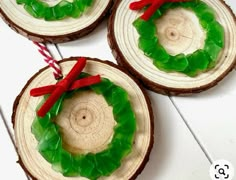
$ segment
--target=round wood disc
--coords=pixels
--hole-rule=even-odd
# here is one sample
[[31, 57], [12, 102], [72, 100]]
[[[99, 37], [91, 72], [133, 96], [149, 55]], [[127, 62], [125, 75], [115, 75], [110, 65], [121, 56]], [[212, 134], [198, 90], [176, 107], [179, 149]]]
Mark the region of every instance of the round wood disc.
[[[235, 67], [236, 61], [236, 24], [235, 17], [230, 7], [226, 5], [224, 1], [207, 0], [203, 0], [206, 4], [214, 9], [216, 16], [216, 20], [224, 27], [225, 45], [217, 59], [217, 63], [215, 67], [194, 77], [190, 77], [180, 73], [171, 72], [171, 73], [162, 71], [153, 65], [153, 61], [149, 57], [145, 56], [143, 51], [138, 48], [138, 40], [139, 36], [135, 28], [132, 23], [139, 17], [142, 15], [143, 11], [134, 11], [129, 9], [129, 5], [133, 0], [122, 1], [118, 0], [115, 5], [109, 20], [108, 31], [108, 40], [114, 56], [119, 64], [128, 70], [134, 75], [149, 89], [162, 94], [181, 95], [188, 95], [206, 90], [216, 85], [221, 80]], [[182, 53], [187, 54], [192, 53], [198, 49], [201, 49], [204, 45], [206, 34], [193, 11], [182, 8], [178, 8], [169, 10], [159, 18], [156, 22], [158, 38], [160, 42], [170, 55], [174, 55]]]
[[[76, 153], [98, 152], [106, 148], [112, 137], [113, 133], [113, 128], [116, 123], [113, 116], [112, 107], [108, 106], [102, 95], [98, 95], [94, 92], [90, 90], [77, 93], [73, 97], [64, 100], [63, 108], [56, 118], [56, 122], [60, 126], [60, 130], [64, 145], [69, 152]], [[131, 104], [136, 117], [137, 128], [131, 153], [122, 160], [121, 166], [108, 177], [101, 177], [101, 179], [133, 179], [139, 175], [148, 161], [153, 144], [153, 116], [150, 101], [142, 87], [134, 79], [118, 66], [110, 62], [91, 58], [87, 58], [87, 63], [83, 71], [92, 75], [100, 74], [102, 77], [107, 78], [117, 85], [125, 89], [128, 93]], [[32, 177], [38, 179], [53, 179], [62, 180], [71, 179], [70, 177], [66, 177], [52, 169], [50, 164], [41, 156], [37, 149], [37, 141], [31, 131], [31, 126], [36, 114], [36, 108], [42, 100], [43, 97], [30, 97], [30, 89], [56, 83], [50, 68], [47, 66], [34, 75], [27, 83], [16, 99], [14, 105], [12, 119], [14, 127], [15, 138], [19, 157], [19, 161], [24, 170]], [[59, 61], [64, 75], [68, 73], [76, 62], [79, 57], [73, 57]], [[81, 177], [73, 177], [73, 179], [82, 180], [87, 178]]]
[[[43, 19], [37, 19], [32, 16], [24, 9], [23, 5], [18, 5], [15, 0], [0, 0], [0, 14], [5, 21], [12, 29], [31, 40], [38, 42], [42, 42], [59, 43], [74, 40], [87, 34], [94, 30], [96, 26], [100, 24], [101, 21], [108, 12], [112, 4], [112, 0], [94, 0], [93, 5], [86, 10], [79, 18], [68, 18], [56, 21], [46, 21]], [[60, 2], [60, 0], [48, 1], [50, 0], [45, 0], [45, 2], [51, 4], [56, 2]]]

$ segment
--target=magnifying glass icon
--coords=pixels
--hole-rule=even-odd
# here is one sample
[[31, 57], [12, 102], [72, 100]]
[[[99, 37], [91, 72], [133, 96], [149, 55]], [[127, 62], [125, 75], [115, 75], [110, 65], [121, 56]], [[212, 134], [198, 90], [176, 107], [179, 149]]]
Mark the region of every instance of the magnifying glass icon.
[[225, 177], [226, 173], [225, 175], [225, 170], [223, 168], [219, 168], [218, 171], [218, 172], [220, 175], [224, 175]]
[[234, 176], [234, 167], [229, 161], [223, 160], [218, 160], [213, 162], [210, 168], [210, 176], [212, 180], [233, 180]]

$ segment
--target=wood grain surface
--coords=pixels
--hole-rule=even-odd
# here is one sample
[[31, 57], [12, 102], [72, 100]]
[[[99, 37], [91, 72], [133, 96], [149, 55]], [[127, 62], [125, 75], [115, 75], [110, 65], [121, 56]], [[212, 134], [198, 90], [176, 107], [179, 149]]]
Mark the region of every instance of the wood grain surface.
[[[112, 14], [109, 19], [108, 36], [109, 43], [114, 56], [119, 64], [130, 71], [133, 74], [149, 89], [162, 94], [181, 95], [189, 95], [201, 92], [214, 86], [220, 81], [235, 67], [236, 59], [236, 35], [235, 37], [236, 25], [235, 17], [229, 6], [226, 5], [224, 1], [205, 0], [203, 1], [215, 10], [217, 21], [221, 23], [225, 31], [225, 45], [217, 60], [218, 62], [214, 68], [193, 78], [179, 73], [167, 73], [156, 68], [153, 64], [151, 59], [144, 55], [144, 53], [138, 48], [138, 34], [133, 25], [132, 22], [142, 14], [138, 11], [133, 11], [129, 9], [129, 4], [131, 0], [128, 1], [117, 1]], [[170, 11], [157, 21], [157, 25], [161, 25], [158, 35], [160, 36], [160, 41], [170, 54], [191, 53], [195, 50], [201, 48], [205, 39], [204, 32], [199, 23], [195, 14], [188, 10], [180, 8]], [[184, 21], [179, 28], [173, 28], [173, 22], [177, 23], [178, 19]], [[183, 34], [189, 38], [180, 35]]]
[[55, 43], [71, 41], [79, 38], [88, 34], [96, 28], [109, 11], [112, 4], [112, 0], [95, 0], [92, 6], [85, 11], [81, 17], [77, 18], [68, 18], [60, 20], [54, 21], [46, 21], [42, 19], [37, 19], [32, 16], [24, 9], [23, 5], [18, 5], [15, 0], [1, 0], [0, 5], [0, 14], [7, 24], [14, 30], [18, 33], [24, 36], [33, 41]]
[[[139, 175], [147, 162], [153, 145], [153, 116], [150, 102], [141, 87], [128, 75], [119, 69], [113, 63], [100, 61], [96, 59], [88, 58], [84, 71], [93, 75], [99, 74], [103, 77], [108, 78], [117, 85], [121, 86], [123, 88], [128, 92], [131, 104], [135, 113], [137, 121], [137, 130], [131, 154], [130, 154], [122, 161], [122, 165], [110, 177], [100, 179], [115, 179], [119, 178], [132, 179]], [[47, 67], [42, 69], [31, 78], [15, 101], [14, 106], [13, 121], [17, 147], [21, 162], [22, 167], [33, 177], [37, 179], [71, 179], [63, 176], [52, 169], [50, 164], [44, 160], [37, 150], [37, 142], [32, 133], [31, 132], [31, 126], [35, 116], [35, 109], [40, 102], [42, 98], [29, 97], [29, 92], [32, 88], [55, 83], [55, 80], [51, 75], [51, 70]], [[100, 107], [101, 103], [105, 103], [103, 107], [107, 107], [106, 103], [96, 96], [94, 100], [89, 98], [95, 96], [90, 94], [88, 99], [84, 102], [84, 97], [76, 97], [70, 100], [68, 108], [64, 107], [61, 114], [58, 117], [58, 123], [61, 127], [63, 132], [70, 132], [63, 135], [71, 137], [65, 137], [65, 142], [70, 145], [72, 144], [80, 148], [81, 144], [75, 143], [78, 130], [82, 136], [91, 134], [86, 140], [87, 145], [82, 152], [90, 151], [93, 146], [92, 152], [96, 152], [104, 149], [112, 136], [112, 129], [114, 125], [114, 120], [110, 109], [101, 109]], [[83, 106], [84, 103], [90, 107], [89, 109], [90, 113], [81, 113], [78, 118], [82, 115], [82, 117], [97, 116], [102, 117], [97, 119], [87, 119], [89, 123], [84, 127], [73, 122], [73, 117], [68, 118], [67, 116], [82, 110], [80, 106]], [[63, 61], [59, 64], [62, 68], [63, 74], [67, 74], [75, 63], [77, 58], [75, 57]], [[101, 134], [94, 138], [92, 134], [96, 132]], [[77, 104], [77, 100], [83, 102], [82, 104]], [[71, 122], [67, 124], [64, 120], [68, 120]], [[98, 137], [102, 139], [101, 141], [96, 140]], [[109, 121], [103, 122], [108, 117]], [[79, 177], [75, 179], [83, 179], [85, 178]], [[83, 133], [83, 131], [88, 131], [87, 133]], [[106, 118], [101, 118], [105, 116]]]

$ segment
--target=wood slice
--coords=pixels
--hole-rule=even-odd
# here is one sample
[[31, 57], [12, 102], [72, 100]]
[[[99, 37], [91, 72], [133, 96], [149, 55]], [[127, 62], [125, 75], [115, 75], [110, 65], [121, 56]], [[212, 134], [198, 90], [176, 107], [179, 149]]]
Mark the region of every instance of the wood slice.
[[[68, 151], [76, 153], [98, 152], [106, 148], [112, 137], [115, 123], [112, 112], [112, 108], [108, 106], [102, 95], [97, 95], [95, 92], [87, 90], [72, 97], [74, 98], [64, 100], [64, 105], [62, 110], [56, 118], [61, 130], [64, 145]], [[133, 147], [131, 153], [122, 160], [120, 167], [108, 177], [102, 177], [98, 179], [134, 179], [140, 174], [148, 160], [153, 144], [154, 139], [153, 134], [153, 116], [150, 102], [142, 87], [129, 75], [116, 65], [110, 62], [91, 58], [87, 58], [87, 64], [83, 71], [93, 75], [99, 74], [103, 77], [107, 78], [117, 85], [123, 88], [128, 92], [130, 101], [136, 117], [137, 125]], [[52, 169], [50, 164], [41, 156], [37, 149], [37, 141], [31, 131], [31, 126], [36, 114], [35, 110], [37, 106], [41, 101], [43, 97], [31, 97], [28, 92], [33, 88], [56, 83], [49, 67], [44, 67], [29, 80], [16, 99], [14, 105], [12, 119], [14, 127], [15, 138], [19, 157], [19, 161], [24, 170], [33, 178], [42, 180], [49, 179], [66, 180], [72, 177], [65, 177]], [[77, 57], [72, 57], [59, 62], [64, 75], [68, 73], [76, 62]], [[87, 178], [79, 177], [74, 177], [72, 179], [82, 180]]]
[[[225, 35], [225, 46], [218, 57], [216, 66], [212, 69], [202, 73], [195, 77], [189, 77], [180, 73], [168, 73], [160, 70], [154, 66], [151, 59], [144, 55], [143, 51], [138, 48], [138, 40], [139, 36], [135, 28], [132, 24], [144, 11], [134, 11], [129, 9], [129, 4], [134, 1], [130, 0], [124, 1], [119, 0], [114, 4], [114, 8], [109, 19], [108, 30], [108, 40], [114, 56], [119, 64], [128, 70], [140, 80], [143, 84], [143, 85], [151, 90], [162, 94], [175, 95], [188, 95], [206, 90], [216, 85], [220, 81], [235, 67], [236, 61], [236, 25], [235, 16], [229, 6], [222, 0], [202, 0], [208, 5], [213, 8], [216, 14], [216, 20], [224, 27]], [[206, 34], [193, 11], [182, 8], [168, 10], [161, 18], [156, 21], [158, 32], [157, 32], [160, 42], [170, 55], [174, 55], [182, 53], [186, 54], [193, 53], [194, 51], [203, 47]], [[178, 23], [178, 27], [174, 25]]]
[[[77, 18], [67, 18], [62, 20], [54, 21], [46, 21], [43, 19], [38, 19], [33, 17], [24, 9], [23, 5], [18, 5], [15, 0], [0, 0], [0, 14], [7, 24], [15, 31], [31, 40], [38, 42], [60, 43], [63, 42], [71, 41], [86, 35], [95, 29], [100, 23], [105, 16], [109, 11], [112, 4], [112, 0], [94, 0], [93, 5], [84, 12], [81, 17]], [[61, 1], [58, 0], [52, 1], [46, 0], [44, 1], [50, 4]]]

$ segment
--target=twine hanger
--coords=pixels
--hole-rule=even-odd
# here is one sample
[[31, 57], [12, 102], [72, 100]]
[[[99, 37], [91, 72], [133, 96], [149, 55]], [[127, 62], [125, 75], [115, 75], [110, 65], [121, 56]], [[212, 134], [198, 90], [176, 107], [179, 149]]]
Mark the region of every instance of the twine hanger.
[[39, 48], [38, 50], [40, 54], [44, 56], [44, 60], [53, 70], [53, 74], [55, 79], [58, 80], [62, 78], [63, 77], [62, 73], [61, 68], [58, 63], [57, 60], [54, 59], [48, 49], [44, 43], [34, 42], [36, 41], [32, 42]]

